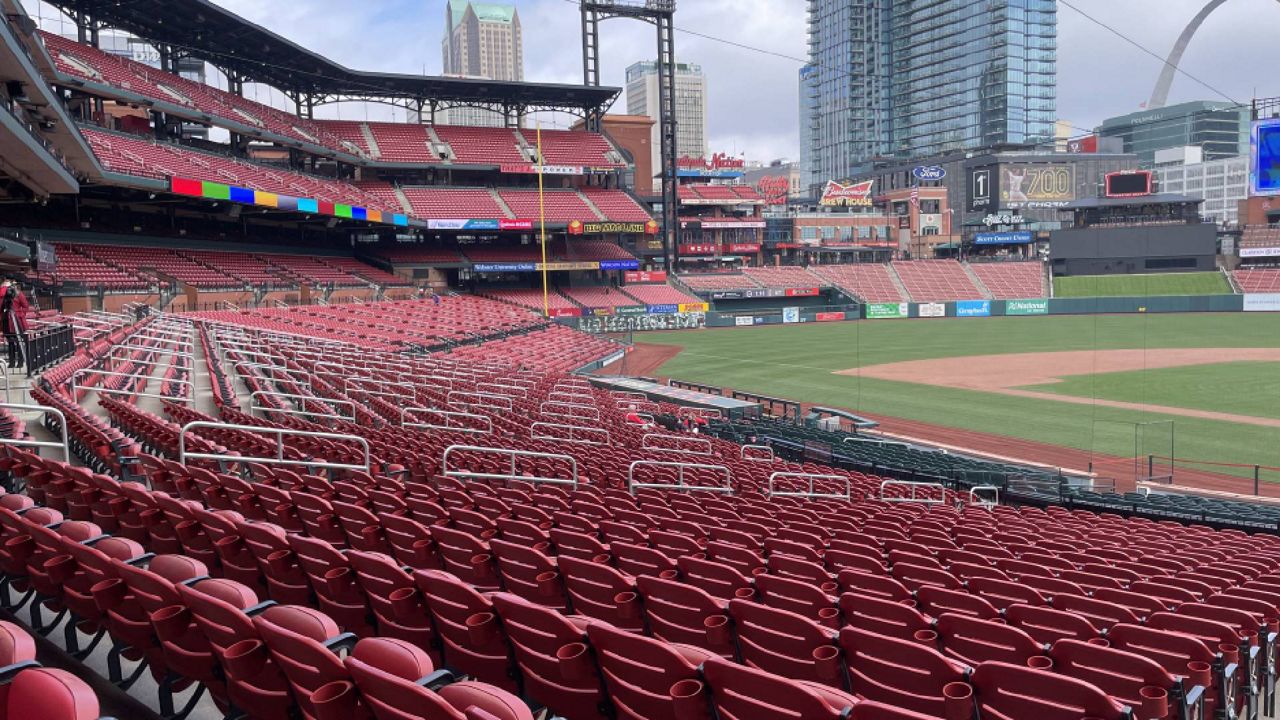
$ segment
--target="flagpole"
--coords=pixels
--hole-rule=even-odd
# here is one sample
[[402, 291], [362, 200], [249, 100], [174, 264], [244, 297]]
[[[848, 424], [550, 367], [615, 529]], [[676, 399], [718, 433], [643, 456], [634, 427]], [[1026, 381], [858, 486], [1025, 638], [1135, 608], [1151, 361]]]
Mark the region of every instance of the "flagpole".
[[550, 317], [549, 309], [546, 243], [543, 168], [543, 159], [541, 139], [540, 119], [536, 123], [536, 139], [538, 188], [540, 237], [542, 268], [542, 281], [544, 317]]

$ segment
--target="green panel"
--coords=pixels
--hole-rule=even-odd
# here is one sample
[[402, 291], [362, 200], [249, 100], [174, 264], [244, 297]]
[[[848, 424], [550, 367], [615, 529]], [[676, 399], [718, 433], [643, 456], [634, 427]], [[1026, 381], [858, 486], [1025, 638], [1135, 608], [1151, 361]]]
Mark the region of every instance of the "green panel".
[[1005, 301], [1004, 314], [1013, 316], [1034, 315], [1043, 315], [1048, 313], [1049, 303], [1048, 299], [1025, 299], [1021, 300], [1009, 300]]
[[352, 208], [350, 205], [340, 204], [335, 204], [335, 208], [334, 212], [336, 216], [346, 218], [352, 218]]
[[870, 303], [866, 305], [866, 317], [869, 319], [885, 319], [904, 318], [908, 315], [907, 311], [908, 303]]
[[228, 185], [214, 182], [202, 181], [202, 193], [204, 197], [213, 199], [230, 200], [230, 188]]

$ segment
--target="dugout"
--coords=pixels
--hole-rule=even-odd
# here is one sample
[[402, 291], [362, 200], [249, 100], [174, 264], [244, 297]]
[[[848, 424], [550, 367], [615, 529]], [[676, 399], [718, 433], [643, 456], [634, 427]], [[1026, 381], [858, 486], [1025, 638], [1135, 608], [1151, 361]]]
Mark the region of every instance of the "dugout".
[[1213, 271], [1216, 267], [1217, 239], [1215, 225], [1201, 221], [1198, 206], [1203, 200], [1168, 194], [1131, 198], [1096, 198], [1074, 202], [1063, 210], [1072, 214], [1071, 226], [1050, 232], [1050, 265], [1054, 276], [1160, 273]]

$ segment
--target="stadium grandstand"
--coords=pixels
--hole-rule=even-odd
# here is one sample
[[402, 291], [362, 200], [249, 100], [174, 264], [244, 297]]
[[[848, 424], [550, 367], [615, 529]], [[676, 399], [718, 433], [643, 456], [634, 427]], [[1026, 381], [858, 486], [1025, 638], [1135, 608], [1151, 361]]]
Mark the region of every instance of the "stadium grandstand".
[[[22, 332], [20, 363], [5, 364], [0, 432], [0, 720], [952, 720], [1189, 720], [1274, 717], [1280, 607], [1280, 510], [1263, 502], [1158, 493], [1104, 493], [1090, 475], [798, 422], [799, 402], [607, 374], [636, 351], [626, 332], [589, 332], [570, 320], [703, 315], [705, 293], [749, 291], [766, 298], [839, 291], [873, 302], [1045, 296], [1043, 263], [929, 261], [750, 268], [722, 274], [652, 271], [654, 220], [624, 184], [628, 160], [606, 133], [519, 128], [519, 115], [546, 109], [598, 115], [616, 98], [617, 89], [370, 73], [346, 69], [204, 0], [51, 1], [85, 26], [125, 29], [165, 50], [179, 47], [241, 81], [271, 84], [298, 99], [290, 113], [38, 30], [16, 0], [0, 0], [0, 138], [7, 223], [0, 234], [0, 264], [20, 285], [3, 289], [0, 316]], [[313, 107], [331, 97], [422, 101], [423, 124], [316, 120]], [[470, 103], [508, 115], [511, 128], [435, 125], [436, 108]], [[552, 163], [562, 169], [539, 199], [533, 169]], [[187, 133], [192, 124], [228, 131], [227, 144]], [[737, 205], [719, 186], [691, 191]], [[790, 420], [767, 413], [779, 403], [796, 411]]]

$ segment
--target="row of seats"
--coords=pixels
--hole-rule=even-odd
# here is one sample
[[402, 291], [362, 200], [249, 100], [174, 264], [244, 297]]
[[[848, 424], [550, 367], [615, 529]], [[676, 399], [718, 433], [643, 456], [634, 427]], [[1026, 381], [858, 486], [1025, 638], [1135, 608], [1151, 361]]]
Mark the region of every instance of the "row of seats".
[[1275, 293], [1280, 292], [1280, 268], [1273, 267], [1255, 268], [1246, 266], [1234, 270], [1232, 274], [1236, 282], [1244, 293]]

